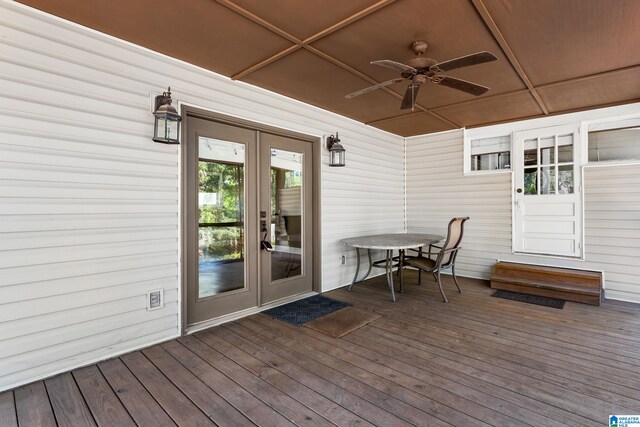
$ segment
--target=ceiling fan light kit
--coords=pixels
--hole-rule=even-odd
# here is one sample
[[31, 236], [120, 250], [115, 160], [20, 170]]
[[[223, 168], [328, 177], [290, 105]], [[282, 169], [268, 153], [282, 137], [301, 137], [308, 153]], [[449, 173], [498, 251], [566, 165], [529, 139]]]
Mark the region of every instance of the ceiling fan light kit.
[[461, 91], [475, 96], [479, 96], [487, 92], [490, 88], [475, 83], [449, 76], [438, 74], [440, 73], [468, 66], [480, 64], [497, 60], [495, 56], [489, 52], [483, 51], [442, 62], [423, 56], [427, 49], [428, 45], [426, 41], [415, 41], [409, 46], [416, 56], [406, 61], [406, 64], [391, 60], [382, 60], [372, 61], [371, 64], [390, 68], [400, 72], [400, 78], [389, 80], [357, 91], [344, 96], [348, 99], [361, 95], [380, 88], [406, 80], [410, 80], [401, 103], [401, 109], [414, 109], [416, 97], [420, 87], [427, 81]]

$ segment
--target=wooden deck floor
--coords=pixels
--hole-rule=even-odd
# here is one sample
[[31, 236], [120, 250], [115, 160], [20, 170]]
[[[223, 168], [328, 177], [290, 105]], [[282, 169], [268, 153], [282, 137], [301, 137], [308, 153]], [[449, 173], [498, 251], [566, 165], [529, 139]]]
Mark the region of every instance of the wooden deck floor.
[[0, 394], [0, 426], [212, 426], [291, 426], [362, 425], [393, 426], [606, 426], [609, 414], [640, 414], [640, 306], [618, 302], [605, 302], [600, 308], [570, 302], [561, 310], [490, 298], [491, 288], [463, 280], [463, 294], [457, 294], [451, 282], [445, 285], [450, 302], [443, 304], [432, 282], [421, 287], [409, 284], [394, 305], [380, 277], [348, 293], [340, 289], [326, 295], [383, 315], [380, 319], [337, 340], [303, 327], [296, 328], [260, 314]]

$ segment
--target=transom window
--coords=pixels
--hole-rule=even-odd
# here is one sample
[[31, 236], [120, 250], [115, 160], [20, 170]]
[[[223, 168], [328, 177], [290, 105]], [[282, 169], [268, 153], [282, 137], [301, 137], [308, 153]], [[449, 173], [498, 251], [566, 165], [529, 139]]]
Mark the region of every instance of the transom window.
[[627, 118], [597, 122], [592, 122], [588, 124], [587, 153], [589, 164], [602, 163], [617, 163], [640, 162], [640, 117], [636, 117]]

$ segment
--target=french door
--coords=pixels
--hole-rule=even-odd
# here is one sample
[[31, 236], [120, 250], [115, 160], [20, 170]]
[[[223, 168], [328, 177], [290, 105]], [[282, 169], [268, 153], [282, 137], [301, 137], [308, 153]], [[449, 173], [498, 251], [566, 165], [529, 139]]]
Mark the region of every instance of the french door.
[[191, 325], [258, 306], [284, 298], [311, 291], [313, 287], [313, 222], [312, 171], [313, 153], [311, 141], [247, 126], [187, 115], [186, 124], [187, 141], [183, 146], [184, 153], [183, 174], [185, 180], [184, 203], [184, 252], [187, 324]]
[[513, 246], [514, 252], [569, 257], [582, 257], [582, 211], [581, 176], [579, 166], [579, 143], [577, 126], [557, 126], [520, 132], [515, 134], [514, 158], [514, 185]]

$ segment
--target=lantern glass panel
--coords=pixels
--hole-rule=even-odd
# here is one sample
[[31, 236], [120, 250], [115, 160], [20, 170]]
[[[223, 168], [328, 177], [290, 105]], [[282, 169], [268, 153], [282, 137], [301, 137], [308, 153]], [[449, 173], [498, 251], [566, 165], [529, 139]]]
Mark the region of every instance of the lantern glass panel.
[[154, 136], [154, 140], [157, 142], [171, 143], [178, 144], [179, 142], [179, 121], [169, 119], [165, 117], [156, 117], [155, 123]]
[[330, 153], [330, 165], [333, 166], [344, 166], [345, 164], [345, 151], [343, 150], [332, 150]]

